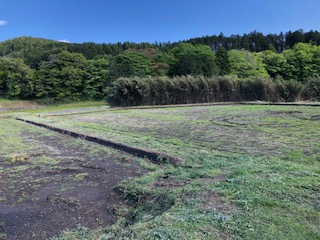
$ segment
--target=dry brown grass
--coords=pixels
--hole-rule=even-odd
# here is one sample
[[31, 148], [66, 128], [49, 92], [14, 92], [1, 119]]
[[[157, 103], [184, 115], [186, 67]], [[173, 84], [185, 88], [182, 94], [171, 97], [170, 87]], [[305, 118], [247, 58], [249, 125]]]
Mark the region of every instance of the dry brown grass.
[[21, 154], [13, 154], [9, 155], [7, 159], [12, 163], [21, 162], [25, 162], [29, 160], [29, 157], [27, 155]]
[[32, 101], [6, 101], [1, 103], [0, 104], [0, 108], [5, 109], [18, 109], [31, 108], [39, 106], [36, 102]]

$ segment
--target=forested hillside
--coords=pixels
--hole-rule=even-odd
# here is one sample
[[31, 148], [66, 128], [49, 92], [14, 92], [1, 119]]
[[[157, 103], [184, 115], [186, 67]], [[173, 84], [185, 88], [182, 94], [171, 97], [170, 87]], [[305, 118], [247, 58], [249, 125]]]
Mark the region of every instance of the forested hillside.
[[[85, 99], [103, 99], [107, 96], [112, 103], [112, 96], [125, 96], [133, 99], [139, 89], [138, 83], [151, 83], [142, 91], [157, 92], [153, 79], [164, 79], [177, 88], [189, 91], [195, 86], [198, 90], [191, 94], [201, 94], [198, 88], [207, 89], [207, 94], [212, 94], [212, 89], [208, 88], [208, 82], [215, 85], [223, 79], [229, 79], [230, 87], [242, 91], [239, 84], [246, 85], [246, 91], [257, 91], [257, 84], [274, 88], [275, 94], [274, 100], [293, 101], [301, 98], [319, 100], [320, 84], [320, 33], [316, 31], [305, 32], [299, 31], [265, 35], [255, 31], [248, 34], [227, 36], [222, 35], [201, 37], [174, 43], [132, 43], [128, 42], [111, 44], [84, 43], [80, 44], [59, 42], [40, 38], [22, 37], [5, 41], [0, 43], [0, 98], [40, 99], [45, 102], [63, 101], [71, 101]], [[250, 100], [266, 100], [258, 94], [250, 94]], [[185, 82], [180, 80], [176, 83], [179, 76], [187, 76], [189, 87], [185, 87]], [[239, 93], [236, 100], [245, 100], [246, 93]], [[149, 100], [147, 102], [160, 104], [167, 101]], [[225, 90], [221, 87], [215, 89], [221, 94], [226, 94]], [[211, 96], [202, 99], [210, 99], [218, 102], [219, 98]], [[203, 78], [204, 87], [195, 82]], [[177, 90], [167, 90], [173, 94]]]
[[224, 36], [222, 32], [219, 36], [208, 36], [197, 38], [195, 38], [185, 41], [194, 44], [202, 44], [209, 45], [215, 52], [222, 46], [228, 50], [235, 49], [244, 49], [250, 51], [260, 52], [261, 51], [270, 50], [275, 51], [279, 53], [284, 50], [292, 48], [297, 42], [308, 43], [314, 45], [320, 45], [320, 32], [316, 31], [303, 32], [301, 29], [293, 32], [290, 31], [286, 33], [274, 34], [269, 34], [265, 35], [259, 32], [255, 31], [248, 34], [241, 35], [232, 35], [228, 37]]

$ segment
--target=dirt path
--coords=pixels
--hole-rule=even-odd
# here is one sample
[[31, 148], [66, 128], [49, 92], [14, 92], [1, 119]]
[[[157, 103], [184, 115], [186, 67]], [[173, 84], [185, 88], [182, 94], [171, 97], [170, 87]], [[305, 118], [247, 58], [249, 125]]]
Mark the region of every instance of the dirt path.
[[119, 181], [126, 178], [140, 175], [145, 172], [136, 162], [134, 157], [96, 144], [72, 138], [55, 133], [48, 134], [45, 130], [40, 130], [47, 134], [39, 134], [39, 130], [33, 131], [37, 127], [27, 126], [29, 130], [25, 130], [19, 137], [26, 146], [33, 146], [35, 150], [31, 151], [27, 149], [21, 156], [8, 157], [0, 154], [0, 224], [0, 233], [4, 232], [7, 236], [2, 239], [14, 240], [43, 239], [59, 234], [63, 229], [73, 229], [80, 225], [90, 228], [110, 225], [116, 221], [116, 210], [124, 204], [120, 196], [115, 192], [114, 187]]

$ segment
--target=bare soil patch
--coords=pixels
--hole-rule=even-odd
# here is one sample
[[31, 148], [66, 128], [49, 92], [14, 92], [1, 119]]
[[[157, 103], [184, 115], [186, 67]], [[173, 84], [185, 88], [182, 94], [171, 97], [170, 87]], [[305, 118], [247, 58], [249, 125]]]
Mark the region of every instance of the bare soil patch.
[[[12, 162], [8, 160], [7, 156], [0, 156], [0, 222], [3, 222], [0, 231], [5, 233], [8, 240], [19, 239], [45, 239], [56, 235], [65, 229], [73, 229], [80, 225], [91, 229], [99, 227], [109, 226], [115, 222], [117, 215], [117, 209], [125, 204], [121, 196], [113, 189], [118, 182], [129, 177], [139, 176], [145, 172], [136, 162], [135, 157], [92, 143], [57, 134], [43, 135], [27, 130], [21, 136], [26, 144], [36, 145], [37, 152], [29, 153], [25, 161]], [[33, 129], [32, 125], [27, 128]]]

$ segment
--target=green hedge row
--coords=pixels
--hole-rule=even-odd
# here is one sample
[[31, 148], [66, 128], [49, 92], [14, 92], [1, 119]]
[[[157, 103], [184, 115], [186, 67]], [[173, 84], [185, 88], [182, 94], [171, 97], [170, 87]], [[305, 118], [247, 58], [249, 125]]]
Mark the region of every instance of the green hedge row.
[[295, 81], [283, 81], [275, 82], [269, 79], [255, 78], [257, 79], [239, 79], [228, 76], [220, 77], [214, 77], [208, 78], [200, 76], [184, 76], [180, 77], [155, 77], [141, 78], [137, 77], [131, 78], [120, 78], [113, 82], [107, 91], [107, 101], [114, 106], [160, 105], [179, 104], [201, 103], [220, 102], [253, 101], [257, 100], [274, 102], [279, 101], [296, 101], [300, 99], [310, 99], [319, 100], [320, 93], [320, 78], [311, 79], [304, 85]]

